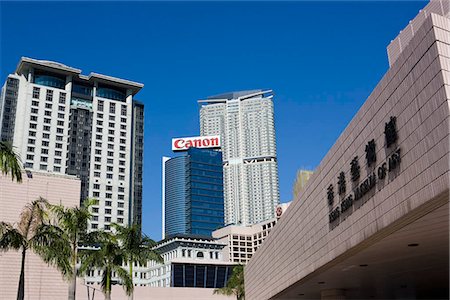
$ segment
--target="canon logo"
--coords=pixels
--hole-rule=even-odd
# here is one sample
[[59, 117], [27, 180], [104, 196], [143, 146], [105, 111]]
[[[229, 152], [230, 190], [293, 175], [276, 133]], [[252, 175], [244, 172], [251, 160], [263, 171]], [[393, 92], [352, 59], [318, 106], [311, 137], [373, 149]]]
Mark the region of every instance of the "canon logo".
[[221, 146], [220, 143], [220, 136], [203, 136], [201, 137], [194, 137], [180, 138], [176, 138], [172, 139], [172, 150], [175, 151], [183, 151], [189, 149], [190, 147], [201, 148], [218, 148]]

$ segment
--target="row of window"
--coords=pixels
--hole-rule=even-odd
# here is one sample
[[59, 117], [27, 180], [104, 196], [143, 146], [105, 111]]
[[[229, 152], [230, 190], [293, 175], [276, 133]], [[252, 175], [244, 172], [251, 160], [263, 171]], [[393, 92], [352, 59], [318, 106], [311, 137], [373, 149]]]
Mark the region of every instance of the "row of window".
[[[109, 113], [111, 114], [115, 114], [116, 110], [116, 103], [112, 102], [110, 102], [109, 105]], [[104, 111], [104, 101], [99, 100], [97, 104], [97, 110], [100, 111]], [[127, 114], [127, 106], [125, 105], [121, 105], [121, 114], [122, 116], [126, 116]]]
[[[33, 87], [32, 98], [35, 99], [39, 99], [40, 97], [40, 90], [42, 90], [38, 87]], [[46, 90], [46, 101], [53, 101], [53, 90]], [[60, 92], [59, 95], [59, 103], [64, 104], [65, 104], [66, 98], [66, 93], [62, 92]]]
[[[103, 113], [97, 113], [97, 119], [98, 119], [102, 120], [104, 115]], [[127, 119], [123, 117], [120, 118], [121, 123], [124, 123], [126, 124]], [[111, 115], [109, 117], [109, 121], [115, 121], [115, 116]], [[121, 127], [121, 129], [125, 129], [126, 127], [123, 128]], [[121, 124], [122, 127], [123, 124]]]

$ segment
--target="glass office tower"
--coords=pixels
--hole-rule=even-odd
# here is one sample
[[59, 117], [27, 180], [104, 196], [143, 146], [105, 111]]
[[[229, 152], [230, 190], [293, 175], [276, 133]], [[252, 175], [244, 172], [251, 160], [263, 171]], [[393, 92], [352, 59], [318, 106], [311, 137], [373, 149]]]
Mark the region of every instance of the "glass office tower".
[[164, 161], [163, 204], [164, 209], [163, 224], [163, 238], [176, 234], [191, 234], [211, 236], [212, 231], [224, 225], [223, 181], [222, 152], [205, 149], [190, 148], [184, 156], [172, 158]]

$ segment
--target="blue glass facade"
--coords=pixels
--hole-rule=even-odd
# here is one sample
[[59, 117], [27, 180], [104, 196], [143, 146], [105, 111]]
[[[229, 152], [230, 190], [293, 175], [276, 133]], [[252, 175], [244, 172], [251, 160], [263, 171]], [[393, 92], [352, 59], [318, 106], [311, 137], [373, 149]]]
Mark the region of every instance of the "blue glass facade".
[[[194, 234], [211, 236], [212, 231], [224, 226], [224, 207], [223, 184], [222, 152], [206, 149], [202, 149], [190, 148], [185, 156], [170, 159], [166, 163], [165, 170], [165, 235], [167, 236], [180, 233], [185, 234]], [[179, 224], [181, 218], [184, 218], [184, 227], [175, 224]], [[177, 178], [168, 178], [176, 175]], [[181, 166], [184, 162], [184, 168]]]
[[165, 222], [165, 235], [167, 236], [179, 233], [186, 233], [186, 170], [187, 156], [178, 157], [172, 158], [165, 162], [165, 216], [164, 214]]

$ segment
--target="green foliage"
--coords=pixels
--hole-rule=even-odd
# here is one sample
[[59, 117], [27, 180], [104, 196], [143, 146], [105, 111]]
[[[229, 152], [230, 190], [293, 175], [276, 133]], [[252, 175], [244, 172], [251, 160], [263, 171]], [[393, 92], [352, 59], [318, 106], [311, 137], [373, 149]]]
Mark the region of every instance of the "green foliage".
[[232, 295], [236, 295], [237, 300], [244, 300], [245, 298], [244, 274], [244, 266], [242, 265], [238, 265], [233, 268], [233, 270], [232, 274], [228, 280], [226, 285], [222, 288], [219, 288], [214, 290], [214, 294]]
[[112, 272], [115, 272], [124, 288], [127, 295], [131, 295], [134, 287], [133, 285], [131, 276], [122, 268], [122, 263], [126, 260], [127, 256], [123, 248], [119, 245], [119, 241], [116, 235], [108, 232], [100, 231], [96, 231], [96, 249], [80, 249], [79, 254], [81, 261], [80, 273], [86, 273], [87, 271], [95, 268], [103, 270], [101, 286], [106, 299], [110, 299], [112, 280]]
[[0, 169], [2, 173], [6, 175], [11, 174], [12, 180], [16, 179], [17, 182], [22, 182], [21, 163], [19, 158], [14, 151], [11, 143], [7, 142], [0, 141]]
[[21, 275], [20, 275], [17, 299], [24, 299], [24, 291], [25, 279], [24, 272], [26, 253], [29, 249], [36, 253], [46, 262], [51, 265], [55, 266], [64, 274], [70, 274], [71, 270], [67, 258], [70, 252], [70, 248], [61, 237], [62, 232], [58, 227], [51, 225], [48, 221], [46, 210], [49, 204], [45, 199], [41, 198], [25, 206], [20, 216], [19, 221], [16, 226], [5, 222], [0, 222], [0, 251], [21, 250], [22, 252]]

